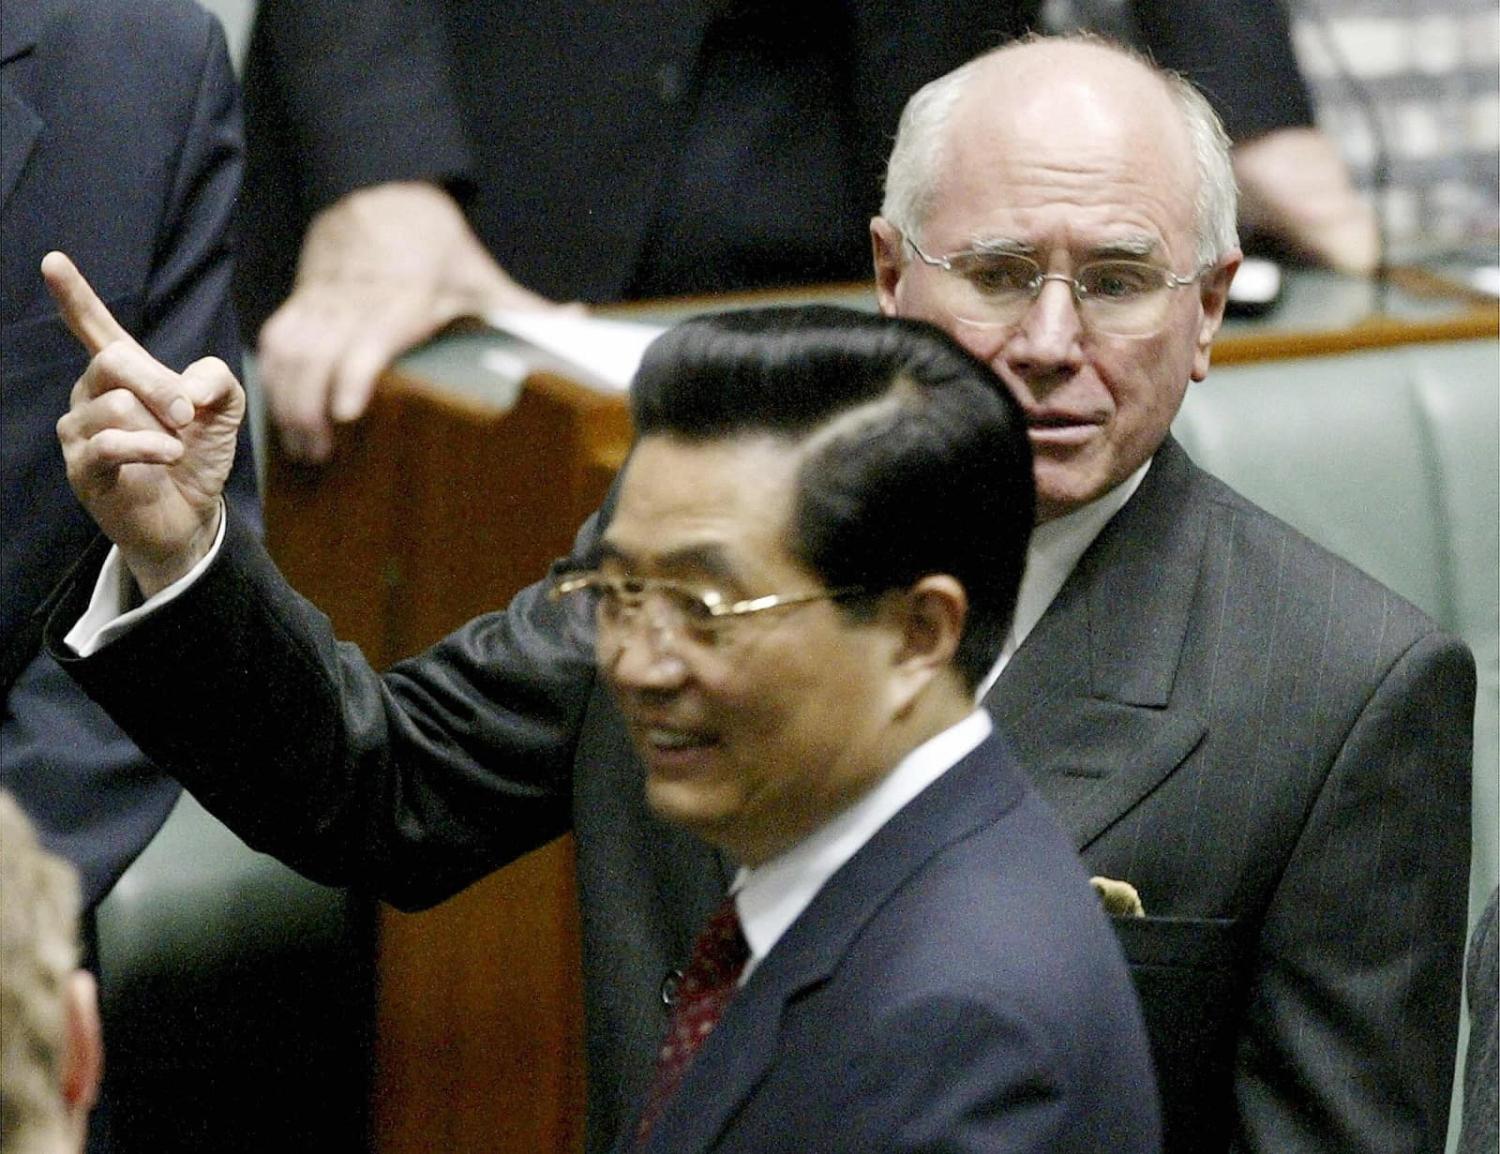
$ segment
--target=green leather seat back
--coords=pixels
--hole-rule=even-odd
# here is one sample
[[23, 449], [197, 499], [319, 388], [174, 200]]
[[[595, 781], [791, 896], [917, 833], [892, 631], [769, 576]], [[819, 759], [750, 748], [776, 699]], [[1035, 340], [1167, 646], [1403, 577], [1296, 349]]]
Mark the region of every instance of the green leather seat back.
[[369, 902], [311, 882], [247, 846], [185, 793], [164, 827], [100, 907], [98, 920], [111, 1154], [261, 1154], [270, 1150], [363, 1154], [368, 1148], [368, 1113], [374, 1013], [372, 909]]
[[1447, 628], [1469, 638], [1473, 630], [1495, 632], [1500, 565], [1500, 447], [1500, 343], [1483, 341], [1409, 346], [1366, 353], [1220, 368], [1191, 389], [1173, 431], [1201, 465], [1422, 607]]

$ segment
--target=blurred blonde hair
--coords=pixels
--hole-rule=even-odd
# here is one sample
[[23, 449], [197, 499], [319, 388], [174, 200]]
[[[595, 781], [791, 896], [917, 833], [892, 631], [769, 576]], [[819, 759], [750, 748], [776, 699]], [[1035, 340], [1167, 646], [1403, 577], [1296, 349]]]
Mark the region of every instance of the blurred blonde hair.
[[79, 888], [75, 870], [66, 862], [41, 849], [30, 823], [9, 794], [0, 790], [0, 1154], [26, 1154], [52, 1148], [62, 1130], [67, 1112], [60, 1091], [66, 1022], [65, 986], [78, 961]]

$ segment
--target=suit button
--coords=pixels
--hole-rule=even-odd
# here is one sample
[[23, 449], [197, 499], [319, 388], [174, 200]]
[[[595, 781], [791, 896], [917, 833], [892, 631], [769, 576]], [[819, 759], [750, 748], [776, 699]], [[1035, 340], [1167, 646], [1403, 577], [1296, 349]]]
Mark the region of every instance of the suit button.
[[669, 62], [657, 67], [653, 74], [653, 80], [658, 98], [664, 104], [673, 104], [682, 98], [684, 88], [683, 71], [677, 64]]
[[673, 969], [663, 977], [660, 987], [660, 998], [664, 1006], [670, 1008], [676, 1005], [679, 986], [684, 976], [683, 971], [679, 969]]

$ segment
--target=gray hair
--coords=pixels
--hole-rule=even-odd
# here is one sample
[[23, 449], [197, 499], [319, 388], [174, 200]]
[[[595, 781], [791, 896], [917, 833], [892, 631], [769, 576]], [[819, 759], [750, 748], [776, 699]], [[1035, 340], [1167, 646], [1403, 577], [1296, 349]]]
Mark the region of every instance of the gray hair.
[[[1179, 73], [1160, 67], [1138, 52], [1094, 34], [1081, 32], [1058, 36], [1029, 35], [1019, 43], [1065, 42], [1088, 44], [1115, 52], [1142, 65], [1165, 84], [1184, 119], [1199, 180], [1195, 198], [1196, 255], [1200, 267], [1209, 267], [1238, 246], [1237, 219], [1237, 192], [1230, 155], [1230, 141], [1217, 114], [1199, 90]], [[881, 214], [907, 236], [917, 237], [931, 210], [942, 163], [951, 112], [972, 79], [993, 56], [1014, 45], [994, 49], [927, 84], [910, 98], [902, 114], [888, 163]]]

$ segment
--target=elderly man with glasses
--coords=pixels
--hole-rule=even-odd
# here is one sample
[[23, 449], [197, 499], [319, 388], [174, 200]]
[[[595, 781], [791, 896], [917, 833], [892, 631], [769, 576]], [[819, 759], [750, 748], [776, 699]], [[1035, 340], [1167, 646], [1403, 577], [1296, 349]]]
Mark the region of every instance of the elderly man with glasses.
[[[1150, 1028], [1171, 1151], [1441, 1151], [1454, 1061], [1467, 880], [1473, 660], [1416, 609], [1197, 469], [1168, 433], [1190, 381], [1204, 378], [1239, 254], [1227, 143], [1207, 104], [1186, 84], [1099, 42], [1041, 39], [994, 51], [920, 91], [909, 104], [890, 160], [884, 213], [871, 224], [880, 309], [938, 323], [996, 372], [1022, 407], [1034, 460], [1037, 523], [1012, 625], [978, 693], [1122, 915], [1116, 920]], [[237, 384], [209, 366], [175, 377], [141, 361], [91, 306], [70, 304], [76, 330], [98, 352], [60, 429], [76, 490], [120, 548], [100, 587], [107, 595], [123, 573], [167, 603], [121, 637], [106, 595], [65, 643], [90, 594], [73, 587], [52, 620], [51, 647], [155, 757], [249, 839], [316, 877], [368, 885], [401, 904], [431, 904], [569, 827], [578, 833], [594, 1149], [619, 1135], [646, 1086], [666, 1019], [657, 994], [734, 871], [648, 811], [622, 719], [593, 674], [593, 638], [538, 586], [382, 678], [331, 638], [324, 620], [292, 594], [216, 495], [243, 402]], [[565, 570], [594, 568], [609, 509], [583, 531]], [[65, 300], [76, 287], [60, 266], [50, 271]], [[731, 603], [791, 591], [752, 588]], [[632, 587], [607, 584], [622, 611]]]

